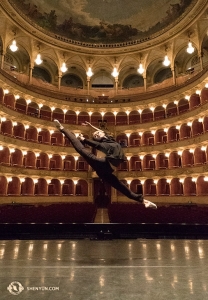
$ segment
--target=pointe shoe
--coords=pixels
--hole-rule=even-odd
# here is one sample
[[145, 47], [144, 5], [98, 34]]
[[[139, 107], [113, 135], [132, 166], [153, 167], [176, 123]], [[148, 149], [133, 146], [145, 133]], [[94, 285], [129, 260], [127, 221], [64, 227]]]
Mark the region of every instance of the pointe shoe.
[[145, 208], [148, 208], [157, 209], [157, 205], [152, 202], [148, 200], [145, 199], [144, 198], [143, 203], [145, 206]]
[[61, 125], [61, 124], [57, 119], [54, 119], [54, 123], [57, 129], [59, 129], [60, 130], [65, 128]]

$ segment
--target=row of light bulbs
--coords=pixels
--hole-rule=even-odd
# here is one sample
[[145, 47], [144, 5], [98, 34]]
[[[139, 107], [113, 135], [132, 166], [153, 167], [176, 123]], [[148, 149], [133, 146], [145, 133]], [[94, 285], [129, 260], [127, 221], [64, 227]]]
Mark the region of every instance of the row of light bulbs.
[[[7, 182], [12, 182], [13, 178], [14, 177], [9, 176], [7, 178], [6, 176]], [[33, 180], [34, 184], [38, 183], [38, 179], [36, 178], [30, 178]], [[25, 178], [23, 177], [19, 177], [21, 183], [25, 182]], [[65, 181], [65, 179], [59, 179], [60, 183], [63, 185]], [[73, 179], [71, 180], [73, 181], [76, 186], [79, 180]], [[49, 185], [50, 184], [52, 179], [46, 179], [46, 181]]]
[[[9, 89], [5, 88], [7, 89], [3, 89], [4, 93], [5, 94], [9, 94]], [[42, 103], [37, 103], [37, 104], [40, 110], [43, 106], [43, 104]], [[199, 95], [201, 94], [201, 90], [198, 89], [194, 92]], [[148, 108], [154, 113], [155, 107], [152, 106]], [[32, 102], [31, 99], [27, 99], [26, 101], [27, 105], [31, 103]], [[186, 100], [190, 100], [190, 97], [191, 96], [187, 95], [184, 97]], [[16, 93], [15, 98], [16, 100], [20, 98], [21, 97], [17, 94]], [[168, 104], [162, 104], [162, 107], [166, 109], [167, 105]], [[64, 115], [69, 110], [67, 109], [63, 109]], [[129, 115], [130, 113], [130, 111], [129, 110], [125, 110], [126, 114]], [[53, 111], [57, 108], [55, 107], [50, 107], [52, 112]], [[106, 112], [102, 111], [101, 114], [103, 118]], [[175, 105], [178, 105], [178, 101], [176, 99], [174, 102]], [[94, 112], [90, 111], [87, 113], [91, 116], [93, 113]], [[208, 88], [208, 82], [203, 86], [206, 88]], [[116, 111], [115, 111], [112, 113], [116, 116], [118, 112]], [[141, 114], [142, 113], [142, 109], [140, 109], [137, 111]], [[80, 111], [76, 111], [76, 114], [79, 115]]]
[[[200, 149], [205, 152], [207, 151], [207, 146], [201, 146]], [[10, 155], [11, 154], [15, 152], [15, 148], [9, 148]], [[27, 150], [21, 150], [24, 157], [25, 156], [26, 156], [28, 152]], [[169, 158], [171, 152], [166, 152], [164, 153], [165, 157]], [[192, 148], [187, 150], [190, 151], [189, 152], [193, 154], [194, 154], [195, 150], [196, 149]], [[177, 153], [180, 156], [182, 156], [183, 152], [183, 150], [178, 150]], [[39, 157], [41, 152], [34, 152], [36, 158]], [[49, 153], [47, 153], [49, 159], [51, 159], [53, 156], [53, 154]], [[73, 156], [76, 162], [78, 160], [79, 156], [75, 155], [73, 155]], [[156, 159], [158, 154], [154, 153], [156, 154], [152, 154], [152, 156], [155, 160]], [[143, 160], [145, 156], [146, 155], [139, 155], [140, 159]], [[129, 162], [132, 156], [128, 155], [127, 156], [127, 159]], [[66, 157], [66, 155], [61, 155], [62, 160], [64, 160]], [[4, 146], [0, 145], [0, 150], [2, 151], [4, 148]], [[186, 150], [188, 149], [184, 149]]]
[[[14, 177], [9, 176], [7, 178], [6, 176], [7, 182], [12, 182], [13, 178]], [[130, 185], [133, 180], [131, 179], [126, 178], [127, 183]], [[183, 178], [179, 178], [179, 182], [184, 183], [184, 182], [186, 178], [182, 177]], [[25, 182], [25, 178], [23, 177], [21, 177], [19, 178], [21, 183]], [[34, 184], [38, 183], [38, 179], [36, 178], [32, 178]], [[196, 177], [192, 177], [192, 181], [196, 183], [198, 178]], [[72, 179], [72, 180], [76, 186], [79, 180], [75, 179]], [[65, 179], [59, 179], [60, 183], [63, 185], [65, 181]], [[204, 176], [204, 178], [203, 178], [205, 182], [208, 182], [208, 176]], [[168, 178], [167, 177], [166, 182], [170, 184], [172, 179]], [[153, 181], [156, 185], [158, 183], [159, 179], [153, 179]], [[53, 179], [46, 179], [47, 183], [50, 184], [52, 180]], [[144, 185], [145, 181], [146, 180], [140, 180], [141, 184]]]
[[[16, 52], [18, 49], [16, 42], [16, 40], [14, 39], [9, 47], [12, 52]], [[192, 44], [189, 40], [187, 50], [186, 48], [187, 53], [192, 54], [195, 50]], [[166, 53], [163, 63], [164, 66], [169, 66], [171, 62], [170, 61], [167, 54]], [[39, 52], [35, 60], [36, 65], [40, 65], [43, 61], [41, 58], [41, 56]], [[60, 69], [64, 74], [68, 69], [65, 62], [64, 61]], [[119, 73], [116, 67], [114, 67], [113, 72], [110, 74], [114, 77], [117, 78], [119, 74]], [[141, 63], [139, 64], [138, 73], [143, 74], [144, 72], [143, 64]], [[87, 72], [86, 73], [89, 78], [93, 75], [93, 73], [91, 67], [89, 67]]]

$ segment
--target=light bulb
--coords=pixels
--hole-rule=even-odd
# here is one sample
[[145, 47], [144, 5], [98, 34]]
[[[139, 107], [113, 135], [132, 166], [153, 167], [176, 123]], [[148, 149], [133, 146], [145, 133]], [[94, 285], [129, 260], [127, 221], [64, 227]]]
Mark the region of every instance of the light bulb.
[[16, 52], [18, 49], [17, 44], [16, 46], [16, 42], [15, 38], [12, 42], [12, 43], [9, 47], [12, 52]]
[[139, 72], [137, 73], [143, 74], [144, 70], [142, 63], [140, 63], [139, 67], [137, 71]]
[[66, 63], [64, 61], [60, 69], [63, 73], [67, 71], [69, 69], [66, 67]]
[[87, 72], [86, 73], [88, 77], [91, 77], [93, 74], [91, 67], [89, 67]]
[[191, 42], [189, 42], [188, 45], [187, 49], [187, 53], [192, 54], [194, 51], [194, 47], [193, 47]]
[[163, 62], [163, 65], [168, 66], [170, 65], [170, 61], [167, 55], [166, 54]]
[[117, 78], [119, 74], [116, 67], [114, 67], [113, 72], [112, 71], [111, 75], [116, 78], [116, 76]]
[[43, 62], [41, 58], [41, 56], [42, 55], [38, 54], [35, 60], [35, 62], [38, 66], [39, 65]]

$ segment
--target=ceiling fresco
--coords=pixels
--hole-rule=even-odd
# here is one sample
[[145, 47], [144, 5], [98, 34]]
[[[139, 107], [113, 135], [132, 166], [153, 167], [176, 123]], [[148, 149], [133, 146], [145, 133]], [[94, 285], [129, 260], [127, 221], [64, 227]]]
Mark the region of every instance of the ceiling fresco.
[[107, 0], [20, 0], [9, 0], [10, 3], [15, 6], [16, 10], [27, 16], [32, 21], [36, 23], [41, 27], [54, 33], [68, 38], [74, 40], [93, 43], [114, 43], [141, 39], [145, 39], [163, 30], [169, 26], [176, 24], [179, 17], [183, 17], [197, 0]]

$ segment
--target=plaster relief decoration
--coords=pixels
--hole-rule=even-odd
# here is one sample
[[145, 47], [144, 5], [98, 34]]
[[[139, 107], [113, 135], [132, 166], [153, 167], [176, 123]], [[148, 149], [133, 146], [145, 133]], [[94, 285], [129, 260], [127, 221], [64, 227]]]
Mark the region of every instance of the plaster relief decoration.
[[104, 0], [16, 0], [8, 0], [24, 18], [24, 15], [43, 29], [68, 38], [77, 41], [93, 43], [117, 43], [130, 41], [141, 42], [150, 38], [151, 36], [167, 30], [170, 25], [173, 26], [186, 14], [197, 1], [195, 0]]

